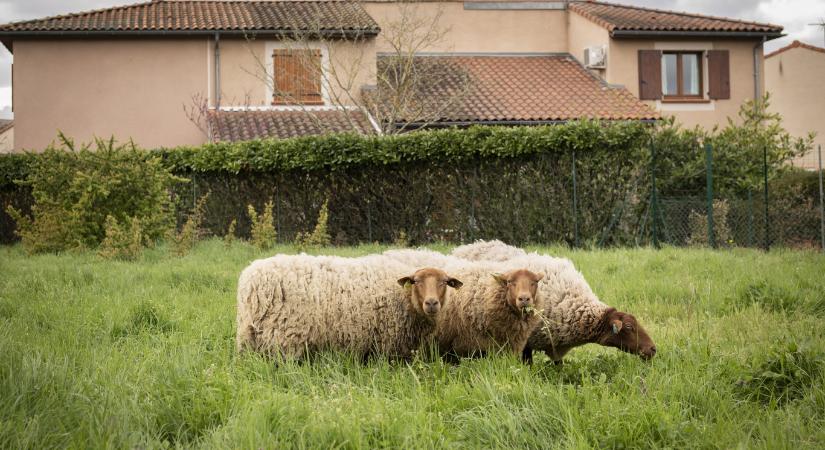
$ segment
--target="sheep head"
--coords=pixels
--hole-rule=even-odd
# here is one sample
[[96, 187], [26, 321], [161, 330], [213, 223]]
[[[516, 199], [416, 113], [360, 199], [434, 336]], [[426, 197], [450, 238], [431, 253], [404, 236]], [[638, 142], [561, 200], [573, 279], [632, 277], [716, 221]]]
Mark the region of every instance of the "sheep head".
[[398, 279], [398, 283], [402, 286], [411, 285], [411, 294], [410, 298], [412, 307], [417, 313], [425, 315], [431, 318], [435, 316], [441, 308], [446, 299], [447, 286], [458, 290], [464, 283], [450, 276], [442, 270], [434, 268], [423, 268], [418, 270], [411, 275]]
[[505, 300], [512, 309], [525, 317], [532, 315], [535, 311], [536, 297], [538, 282], [544, 277], [544, 273], [537, 273], [524, 269], [518, 269], [502, 274], [493, 274], [493, 276], [505, 291]]
[[656, 347], [653, 341], [642, 326], [638, 322], [632, 314], [617, 311], [612, 308], [605, 316], [602, 323], [601, 334], [598, 340], [599, 344], [606, 346], [614, 347], [626, 352], [638, 355], [644, 359], [649, 359], [656, 355]]

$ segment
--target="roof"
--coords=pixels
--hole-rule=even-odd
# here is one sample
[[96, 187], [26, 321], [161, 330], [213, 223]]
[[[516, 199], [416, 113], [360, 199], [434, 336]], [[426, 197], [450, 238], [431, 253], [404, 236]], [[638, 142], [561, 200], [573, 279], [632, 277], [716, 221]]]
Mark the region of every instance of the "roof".
[[368, 134], [374, 131], [369, 119], [363, 112], [358, 110], [326, 109], [313, 110], [307, 109], [277, 110], [210, 110], [207, 116], [212, 141], [242, 141], [263, 138], [286, 138], [309, 135], [320, 135], [329, 133], [358, 131], [363, 134]]
[[765, 34], [777, 37], [781, 34], [783, 27], [776, 25], [744, 21], [726, 18], [695, 14], [592, 1], [577, 1], [569, 3], [569, 9], [610, 31], [614, 37], [622, 35], [659, 34], [672, 34], [681, 33], [700, 34], [761, 35]]
[[825, 48], [823, 48], [803, 43], [795, 39], [792, 43], [786, 46], [765, 55], [765, 59], [772, 57], [789, 50], [796, 48], [800, 48], [810, 50], [821, 53], [825, 54]]
[[329, 34], [341, 34], [354, 33], [377, 34], [380, 30], [377, 24], [357, 2], [333, 0], [311, 1], [238, 1], [216, 0], [201, 1], [183, 0], [156, 0], [141, 3], [0, 25], [0, 36], [7, 36], [48, 33], [70, 35], [105, 33], [137, 34], [141, 33], [188, 34], [223, 32], [271, 32], [275, 33], [318, 32]]
[[[563, 121], [581, 119], [624, 120], [651, 120], [660, 118], [658, 114], [622, 87], [612, 87], [588, 71], [569, 54], [517, 55], [480, 55], [461, 56], [444, 55], [434, 56], [416, 56], [415, 64], [433, 64], [433, 60], [466, 73], [467, 77], [453, 76], [443, 77], [437, 82], [425, 83], [420, 95], [431, 98], [449, 99], [441, 103], [450, 106], [443, 108], [443, 115], [435, 121], [445, 123], [515, 123], [522, 124]], [[456, 83], [465, 83], [464, 88]]]
[[10, 129], [13, 128], [13, 120], [0, 119], [0, 134], [4, 133]]

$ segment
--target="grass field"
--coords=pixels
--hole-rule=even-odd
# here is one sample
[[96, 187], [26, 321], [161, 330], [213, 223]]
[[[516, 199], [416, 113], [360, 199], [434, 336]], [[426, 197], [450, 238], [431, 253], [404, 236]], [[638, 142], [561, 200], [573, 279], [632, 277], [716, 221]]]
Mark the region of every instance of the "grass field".
[[[202, 243], [186, 258], [174, 258], [162, 248], [150, 250], [138, 263], [108, 262], [91, 253], [27, 257], [19, 246], [0, 248], [0, 448], [97, 447], [336, 448], [525, 447], [824, 448], [825, 432], [825, 256], [813, 253], [666, 249], [579, 251], [562, 248], [541, 249], [573, 259], [603, 301], [636, 315], [655, 339], [659, 353], [650, 363], [617, 351], [592, 345], [571, 351], [564, 366], [553, 366], [543, 356], [530, 368], [505, 355], [464, 362], [457, 366], [417, 360], [408, 365], [377, 360], [365, 366], [344, 355], [326, 354], [311, 364], [288, 364], [276, 367], [265, 359], [234, 353], [234, 294], [240, 269], [263, 254], [241, 243], [228, 249], [218, 240]], [[367, 254], [381, 247], [361, 247], [321, 251], [347, 255]]]

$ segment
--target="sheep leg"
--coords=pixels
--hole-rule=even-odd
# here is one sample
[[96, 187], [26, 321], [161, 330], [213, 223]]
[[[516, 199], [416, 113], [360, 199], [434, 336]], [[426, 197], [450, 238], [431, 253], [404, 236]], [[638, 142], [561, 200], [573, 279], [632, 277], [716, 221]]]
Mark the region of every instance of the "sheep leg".
[[532, 365], [533, 361], [533, 349], [526, 345], [522, 351], [522, 360], [525, 364]]

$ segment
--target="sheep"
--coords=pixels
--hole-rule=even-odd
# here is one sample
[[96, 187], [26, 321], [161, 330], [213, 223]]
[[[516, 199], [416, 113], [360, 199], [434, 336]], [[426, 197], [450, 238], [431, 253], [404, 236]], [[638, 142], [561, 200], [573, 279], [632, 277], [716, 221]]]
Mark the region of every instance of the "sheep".
[[478, 240], [471, 244], [464, 245], [457, 247], [451, 252], [451, 256], [472, 261], [479, 261], [483, 260], [490, 261], [506, 261], [510, 259], [528, 255], [525, 251], [519, 248], [508, 245], [499, 240], [483, 241], [485, 240]]
[[542, 304], [537, 295], [537, 285], [545, 274], [531, 272], [527, 270], [513, 270], [503, 274], [491, 273], [489, 265], [477, 264], [455, 273], [465, 281], [465, 287], [456, 293], [445, 306], [437, 321], [436, 332], [436, 342], [439, 353], [447, 359], [454, 362], [459, 357], [480, 356], [497, 349], [507, 349], [520, 357], [530, 335], [540, 323], [539, 314]]
[[461, 281], [436, 268], [413, 269], [406, 265], [382, 256], [351, 258], [301, 255], [279, 255], [254, 262], [243, 271], [239, 279], [237, 295], [237, 330], [236, 343], [239, 351], [251, 350], [266, 354], [298, 359], [323, 349], [343, 349], [365, 358], [377, 352], [393, 358], [409, 358], [423, 341], [431, 339], [439, 312], [450, 296], [448, 286], [454, 289], [461, 287]]
[[[595, 343], [638, 355], [644, 359], [649, 359], [656, 355], [656, 346], [646, 331], [632, 314], [619, 311], [601, 302], [569, 260], [531, 253], [503, 261], [503, 267], [527, 267], [533, 270], [544, 270], [548, 276], [548, 281], [542, 285], [540, 292], [546, 304], [543, 325], [532, 334], [525, 347], [523, 356], [526, 361], [532, 361], [532, 350], [542, 350], [555, 362], [560, 363], [565, 354], [573, 348], [589, 343]], [[469, 256], [478, 261], [490, 258], [497, 260], [504, 254], [516, 254], [524, 251], [498, 241], [480, 242], [462, 247], [460, 254]]]

